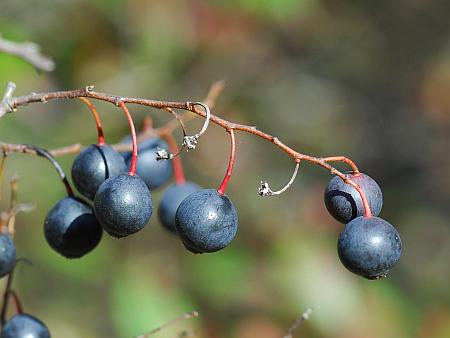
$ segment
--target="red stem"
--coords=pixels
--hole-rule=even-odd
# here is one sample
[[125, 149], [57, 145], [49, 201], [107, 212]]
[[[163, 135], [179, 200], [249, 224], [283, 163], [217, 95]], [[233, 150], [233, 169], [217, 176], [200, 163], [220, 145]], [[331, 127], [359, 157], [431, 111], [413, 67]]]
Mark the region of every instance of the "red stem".
[[79, 99], [81, 100], [88, 106], [92, 113], [97, 127], [98, 133], [98, 145], [102, 147], [105, 143], [105, 142], [102, 125], [101, 126], [101, 121], [99, 117], [98, 113], [95, 107], [88, 99], [84, 97], [80, 97]]
[[329, 157], [323, 158], [321, 159], [325, 162], [341, 162], [345, 163], [351, 167], [353, 173], [355, 174], [359, 173], [359, 170], [356, 164], [350, 159], [344, 156], [332, 156], [334, 157]]
[[[173, 163], [174, 176], [176, 184], [181, 185], [185, 183], [185, 177], [181, 158], [180, 155], [176, 156], [172, 159]], [[172, 134], [170, 133], [164, 135], [164, 137], [168, 144], [170, 153], [174, 154], [178, 154], [179, 148]]]
[[132, 147], [132, 154], [130, 166], [129, 170], [128, 175], [133, 176], [137, 175], [136, 174], [137, 157], [138, 153], [137, 141], [135, 127], [130, 113], [124, 102], [120, 101], [116, 104], [122, 108], [126, 116], [129, 123], [131, 133], [133, 149]]
[[229, 129], [228, 132], [230, 133], [231, 141], [231, 148], [229, 164], [223, 180], [217, 191], [220, 195], [224, 195], [227, 186], [232, 173], [233, 165], [234, 167], [235, 157], [235, 151], [236, 145], [234, 131], [233, 129]]
[[364, 208], [364, 217], [371, 217], [373, 216], [370, 208], [369, 203], [365, 194], [362, 189], [358, 184], [353, 181], [348, 180], [345, 183], [352, 185], [358, 192], [360, 194]]

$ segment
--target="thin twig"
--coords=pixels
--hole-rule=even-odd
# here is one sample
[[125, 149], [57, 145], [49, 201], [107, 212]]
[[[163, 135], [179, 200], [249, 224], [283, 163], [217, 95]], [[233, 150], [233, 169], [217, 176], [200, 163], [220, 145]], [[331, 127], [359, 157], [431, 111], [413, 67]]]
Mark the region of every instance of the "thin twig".
[[198, 317], [198, 313], [197, 311], [193, 311], [184, 314], [167, 322], [156, 328], [148, 332], [138, 336], [135, 336], [135, 338], [147, 338], [152, 335], [156, 333], [161, 331], [167, 327], [175, 324], [181, 321], [192, 318], [197, 317]]
[[293, 338], [293, 336], [294, 334], [304, 321], [308, 320], [313, 310], [312, 308], [309, 308], [305, 310], [301, 316], [296, 319], [296, 320], [291, 326], [288, 331], [287, 335], [286, 335], [282, 338]]
[[48, 57], [41, 54], [39, 45], [35, 43], [31, 42], [15, 42], [8, 40], [4, 39], [0, 33], [0, 52], [2, 52], [19, 57], [32, 65], [37, 69], [48, 72], [52, 72], [55, 68], [55, 64], [53, 60]]
[[[128, 97], [117, 96], [95, 91], [93, 86], [88, 86], [84, 88], [74, 90], [43, 93], [32, 93], [28, 95], [17, 97], [12, 97], [11, 95], [0, 103], [0, 117], [5, 114], [16, 110], [18, 107], [38, 102], [43, 103], [54, 100], [63, 99], [72, 99], [82, 97], [86, 97], [112, 103], [117, 106], [118, 105], [127, 103], [153, 107], [164, 110], [168, 108], [185, 110], [190, 111], [209, 120], [227, 130], [233, 130], [246, 132], [255, 135], [272, 143], [286, 153], [296, 161], [306, 161], [319, 166], [327, 170], [332, 174], [341, 178], [345, 183], [350, 185], [356, 189], [361, 197], [365, 209], [364, 216], [369, 217], [372, 215], [368, 201], [361, 187], [343, 173], [328, 163], [331, 158], [326, 158], [316, 157], [298, 152], [285, 144], [277, 137], [259, 130], [256, 127], [237, 123], [231, 122], [209, 113], [206, 109], [197, 109], [196, 105], [189, 101], [181, 102], [162, 101]], [[359, 171], [355, 163], [351, 160], [347, 158], [343, 161], [344, 156], [338, 156], [342, 161], [348, 164], [355, 172]]]
[[[218, 81], [213, 83], [208, 92], [203, 102], [212, 110], [215, 106], [218, 98], [225, 87], [225, 81]], [[168, 133], [171, 133], [178, 128], [178, 124], [176, 120], [171, 120], [163, 126], [158, 128], [155, 130], [158, 135], [163, 136]], [[184, 122], [190, 121], [195, 115], [187, 113], [183, 113], [180, 117]]]
[[262, 196], [272, 196], [279, 195], [286, 191], [293, 183], [297, 175], [299, 168], [300, 164], [299, 160], [296, 164], [294, 171], [289, 181], [284, 187], [277, 191], [272, 191], [269, 185], [266, 181], [261, 181], [261, 185], [259, 189], [258, 190], [259, 195]]

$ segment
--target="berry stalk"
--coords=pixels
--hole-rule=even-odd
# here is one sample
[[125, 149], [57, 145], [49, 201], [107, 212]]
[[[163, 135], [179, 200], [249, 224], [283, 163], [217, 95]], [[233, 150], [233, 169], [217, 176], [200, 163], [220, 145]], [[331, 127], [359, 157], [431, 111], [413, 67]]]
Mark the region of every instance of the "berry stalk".
[[18, 313], [22, 313], [23, 312], [23, 308], [19, 299], [17, 295], [12, 289], [12, 285], [15, 269], [19, 260], [16, 260], [15, 266], [11, 271], [8, 276], [3, 297], [3, 301], [1, 310], [0, 315], [0, 322], [2, 327], [5, 325], [9, 301], [9, 297], [12, 296]]
[[130, 113], [128, 109], [123, 101], [120, 101], [116, 104], [122, 108], [126, 116], [129, 123], [132, 140], [132, 154], [129, 171], [128, 170], [128, 175], [133, 176], [137, 175], [136, 174], [137, 159], [138, 151], [136, 133], [134, 123]]
[[365, 194], [360, 186], [356, 183], [348, 179], [343, 181], [348, 184], [349, 184], [355, 188], [357, 190], [361, 197], [364, 208], [364, 217], [371, 217], [373, 216], [370, 208], [368, 200]]
[[32, 145], [23, 145], [24, 149], [30, 149], [34, 151], [37, 155], [45, 158], [50, 161], [50, 162], [56, 170], [61, 179], [61, 180], [65, 187], [68, 195], [70, 197], [74, 197], [74, 193], [72, 188], [61, 166], [60, 165], [52, 155], [46, 150], [42, 148]]
[[84, 97], [80, 97], [79, 99], [85, 103], [88, 106], [92, 113], [97, 127], [98, 135], [98, 140], [97, 145], [101, 146], [105, 144], [105, 142], [102, 125], [100, 120], [99, 115], [95, 107], [88, 99]]
[[334, 157], [330, 157], [322, 158], [323, 161], [327, 163], [330, 162], [341, 162], [345, 163], [351, 167], [353, 173], [355, 174], [359, 173], [359, 170], [356, 164], [350, 159], [344, 156], [332, 156]]
[[230, 136], [231, 140], [231, 148], [229, 164], [223, 180], [217, 191], [220, 195], [224, 195], [227, 186], [232, 173], [233, 165], [234, 167], [235, 157], [235, 152], [236, 144], [234, 131], [233, 129], [229, 129]]
[[11, 290], [10, 293], [13, 299], [16, 309], [17, 314], [21, 314], [25, 311], [23, 311], [23, 307], [17, 294], [14, 290]]
[[[173, 168], [175, 181], [177, 185], [180, 185], [185, 183], [185, 177], [182, 163], [181, 158], [180, 156], [176, 156], [172, 158], [173, 164]], [[179, 152], [179, 148], [172, 134], [168, 133], [163, 136], [164, 138], [167, 142], [169, 146], [170, 153], [174, 154], [178, 154]]]

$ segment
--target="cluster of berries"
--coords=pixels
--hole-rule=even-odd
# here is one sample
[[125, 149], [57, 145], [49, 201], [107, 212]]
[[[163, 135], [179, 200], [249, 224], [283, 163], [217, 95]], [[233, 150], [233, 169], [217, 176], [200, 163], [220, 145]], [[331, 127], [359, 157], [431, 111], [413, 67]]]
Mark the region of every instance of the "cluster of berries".
[[[61, 167], [47, 151], [34, 146], [27, 146], [40, 156], [44, 156], [52, 162], [66, 187], [68, 196], [60, 200], [47, 214], [44, 224], [44, 235], [51, 248], [66, 258], [79, 258], [90, 252], [99, 244], [104, 231], [113, 237], [122, 238], [142, 230], [149, 221], [153, 212], [152, 191], [164, 185], [175, 171], [175, 183], [166, 190], [159, 205], [158, 216], [160, 222], [167, 230], [177, 234], [186, 248], [193, 253], [206, 253], [218, 251], [229, 245], [237, 233], [238, 221], [236, 209], [231, 201], [224, 193], [233, 168], [235, 149], [234, 131], [230, 129], [232, 147], [228, 169], [222, 182], [218, 189], [203, 189], [196, 184], [185, 180], [179, 159], [172, 161], [161, 160], [160, 153], [167, 154], [168, 144], [158, 137], [147, 139], [138, 145], [133, 122], [127, 108], [119, 102], [130, 122], [131, 137], [125, 138], [123, 143], [133, 142], [133, 151], [120, 154], [104, 141], [103, 132], [97, 113], [88, 100], [84, 99], [94, 114], [98, 131], [98, 143], [85, 148], [74, 160], [71, 172], [74, 185], [84, 198], [76, 197]], [[400, 258], [402, 245], [398, 232], [391, 224], [378, 217], [382, 207], [382, 194], [378, 185], [372, 178], [355, 170], [345, 175], [341, 174], [332, 178], [325, 189], [324, 200], [329, 213], [345, 226], [338, 239], [338, 255], [344, 266], [349, 270], [368, 279], [377, 279], [385, 276]], [[0, 334], [0, 338], [17, 337], [51, 337], [47, 327], [39, 319], [24, 313], [19, 306], [18, 313], [5, 323]], [[16, 262], [16, 253], [14, 243], [7, 234], [0, 234], [0, 278], [12, 273]], [[277, 192], [272, 192], [265, 181], [260, 194], [264, 196], [277, 195], [290, 186], [298, 170], [298, 161], [293, 177], [286, 187]], [[196, 143], [199, 133], [191, 139]], [[174, 159], [173, 154], [164, 159]]]
[[[72, 195], [62, 199], [51, 209], [45, 220], [44, 233], [48, 243], [55, 251], [68, 258], [79, 258], [94, 249], [100, 241], [104, 229], [111, 236], [119, 238], [138, 232], [147, 224], [153, 212], [151, 191], [160, 187], [169, 179], [173, 171], [171, 161], [157, 161], [156, 152], [160, 149], [167, 149], [167, 144], [159, 138], [152, 138], [138, 145], [139, 153], [137, 160], [136, 173], [126, 173], [133, 160], [133, 153], [120, 154], [107, 144], [95, 144], [84, 149], [75, 159], [72, 166], [72, 179], [75, 186], [82, 195], [93, 202], [93, 207], [86, 201]], [[167, 189], [162, 198], [158, 211], [160, 223], [171, 232], [177, 232], [188, 250], [197, 253], [217, 251], [229, 244], [236, 234], [237, 228], [237, 214], [230, 200], [224, 195], [213, 189], [203, 189], [191, 182], [183, 181], [175, 183]]]
[[369, 210], [368, 216], [360, 193], [353, 187], [337, 176], [332, 178], [325, 189], [324, 199], [327, 209], [334, 218], [345, 225], [339, 237], [337, 246], [339, 258], [344, 266], [349, 270], [368, 279], [377, 279], [385, 276], [396, 262], [400, 259], [402, 248], [402, 242], [396, 229], [389, 223], [381, 218], [377, 217], [381, 211], [383, 200], [382, 193], [377, 183], [370, 177], [362, 173], [350, 173], [345, 176], [359, 186], [367, 199]]

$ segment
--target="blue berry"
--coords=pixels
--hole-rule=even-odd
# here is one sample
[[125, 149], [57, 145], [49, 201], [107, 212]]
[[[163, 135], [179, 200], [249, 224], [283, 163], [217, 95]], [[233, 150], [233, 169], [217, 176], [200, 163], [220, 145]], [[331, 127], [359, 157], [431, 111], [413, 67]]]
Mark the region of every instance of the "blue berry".
[[0, 234], [0, 278], [4, 277], [10, 273], [14, 267], [16, 258], [16, 251], [15, 246], [13, 242], [7, 234]]
[[142, 179], [138, 175], [134, 176], [126, 174], [124, 174], [110, 178], [101, 184], [94, 198], [94, 207], [95, 213], [99, 222], [102, 226], [110, 235], [120, 238], [134, 233], [142, 229], [148, 222], [152, 214], [152, 200], [150, 192]]
[[91, 207], [82, 200], [72, 197], [66, 197], [58, 202], [50, 211], [45, 219], [44, 228], [44, 235], [49, 245], [58, 253], [67, 258], [79, 258], [91, 251], [97, 246], [101, 239], [103, 231], [95, 216]]
[[172, 232], [176, 232], [175, 225], [175, 218], [176, 212], [180, 204], [187, 196], [196, 191], [202, 189], [197, 184], [190, 182], [186, 182], [182, 184], [174, 184], [167, 189], [164, 193], [159, 205], [158, 212], [158, 217], [160, 221], [164, 228]]
[[80, 193], [91, 200], [93, 199], [98, 188], [106, 179], [127, 172], [127, 166], [123, 157], [110, 146], [105, 144], [106, 145], [92, 145], [84, 149], [75, 159], [72, 166], [72, 179], [74, 184]]
[[26, 314], [17, 314], [7, 321], [2, 330], [0, 336], [0, 338], [51, 338], [50, 332], [45, 324], [40, 320], [33, 316]]
[[[150, 191], [152, 191], [162, 186], [171, 178], [173, 170], [172, 161], [168, 160], [156, 161], [156, 152], [160, 149], [168, 149], [168, 144], [159, 138], [153, 138], [144, 141], [138, 144], [138, 156], [136, 172], [144, 181]], [[127, 165], [129, 166], [131, 159], [131, 153], [125, 153], [124, 155]], [[130, 138], [126, 138], [127, 141]]]
[[[329, 182], [325, 190], [324, 199], [326, 207], [331, 215], [338, 221], [345, 224], [357, 217], [364, 215], [364, 208], [361, 197], [357, 190], [350, 185], [345, 183], [339, 176], [334, 176]], [[380, 214], [383, 202], [382, 193], [377, 183], [370, 176], [360, 173], [356, 174], [346, 174], [346, 177], [351, 179], [361, 187], [366, 196], [373, 216], [377, 216]]]
[[402, 249], [402, 243], [399, 235], [396, 229], [388, 222], [378, 217], [366, 217], [360, 216], [346, 224], [338, 239], [338, 255], [343, 265], [352, 272], [368, 279], [377, 279], [386, 276], [389, 271], [400, 258]]
[[202, 189], [191, 194], [182, 201], [176, 212], [176, 229], [187, 249], [195, 253], [215, 252], [227, 246], [234, 238], [236, 234], [238, 226], [238, 220], [236, 211], [234, 206], [228, 197], [220, 194], [214, 189]]

